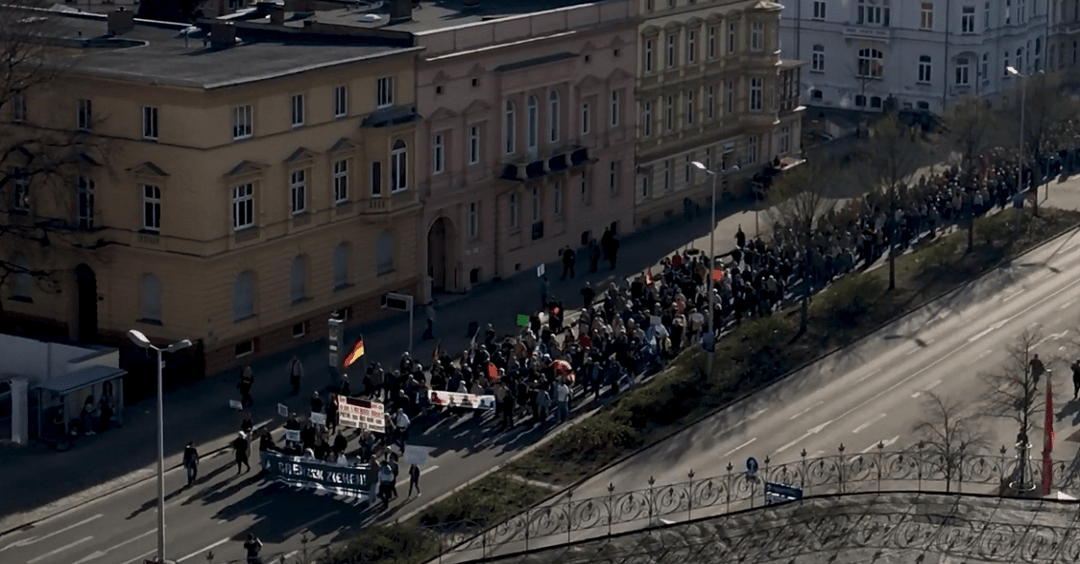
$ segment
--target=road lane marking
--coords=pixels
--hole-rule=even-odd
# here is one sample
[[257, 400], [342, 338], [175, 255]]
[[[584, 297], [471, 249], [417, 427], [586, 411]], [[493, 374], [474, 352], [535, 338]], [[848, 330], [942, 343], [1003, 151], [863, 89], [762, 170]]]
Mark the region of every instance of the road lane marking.
[[157, 529], [152, 529], [144, 533], [136, 536], [118, 544], [114, 545], [103, 551], [97, 551], [78, 561], [74, 564], [82, 564], [101, 557], [117, 549], [155, 533]]
[[1063, 310], [1069, 307], [1070, 306], [1075, 302], [1073, 301], [1069, 301], [1058, 308], [1062, 310]]
[[93, 536], [88, 536], [53, 550], [49, 552], [28, 561], [27, 564], [34, 564], [34, 563], [45, 559], [60, 553], [71, 548], [89, 541], [93, 539]]
[[97, 514], [87, 519], [69, 526], [39, 537], [30, 537], [8, 545], [0, 549], [0, 553], [10, 548], [14, 548], [31, 545], [63, 533], [101, 518], [104, 514]]
[[812, 405], [790, 417], [789, 420], [793, 420], [803, 415], [823, 403], [823, 400]]
[[938, 379], [923, 390], [918, 391], [911, 395], [912, 398], [917, 398], [925, 392], [927, 392], [931, 390], [942, 382], [942, 380]]
[[873, 375], [876, 374], [881, 371], [881, 368], [877, 368], [856, 379], [854, 383], [859, 383]]
[[303, 530], [306, 530], [318, 523], [340, 513], [339, 509], [325, 514], [313, 520], [303, 524], [285, 533], [283, 538], [287, 539], [290, 538], [297, 533]]
[[215, 548], [231, 540], [231, 538], [225, 538], [197, 551], [175, 561], [179, 563], [199, 555], [206, 553]]
[[142, 555], [125, 562], [122, 564], [132, 564], [143, 560], [155, 554], [157, 550], [153, 550]]
[[1059, 340], [1065, 337], [1069, 332], [1069, 330], [1066, 330], [1059, 333], [1049, 335], [1037, 342], [1034, 346], [1037, 347], [1041, 345], [1050, 340]]
[[882, 448], [888, 448], [899, 440], [900, 436], [897, 436], [891, 439], [877, 442], [879, 443], [874, 443], [869, 446], [861, 451], [860, 452], [861, 454], [865, 454], [874, 449], [878, 447], [879, 444], [883, 445]]
[[747, 418], [747, 421], [752, 421], [756, 419], [765, 413], [768, 409], [769, 408], [764, 408], [754, 413]]
[[[420, 473], [421, 476], [435, 470], [440, 467], [437, 465], [433, 465], [429, 467], [424, 469]], [[408, 484], [408, 478], [401, 480], [396, 484], [398, 487], [402, 487]]]
[[725, 453], [722, 457], [727, 457], [740, 450], [748, 446], [756, 441], [756, 437], [752, 438], [744, 443]]
[[813, 433], [807, 432], [798, 438], [790, 442], [779, 448], [776, 452], [776, 454], [779, 454], [809, 437]]
[[1016, 297], [1022, 294], [1027, 290], [1023, 288], [1021, 288], [1021, 289], [1007, 296], [1003, 299], [1003, 302], [1007, 302]]
[[881, 413], [857, 428], [852, 433], [857, 434], [883, 418], [886, 417], [886, 413]]

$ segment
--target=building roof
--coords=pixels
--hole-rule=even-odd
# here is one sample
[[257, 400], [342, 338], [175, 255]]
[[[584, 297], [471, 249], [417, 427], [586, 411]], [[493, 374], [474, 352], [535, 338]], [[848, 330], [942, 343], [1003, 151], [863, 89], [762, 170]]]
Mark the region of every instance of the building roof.
[[41, 383], [37, 387], [41, 389], [51, 391], [59, 395], [65, 395], [94, 385], [101, 382], [121, 377], [126, 374], [127, 370], [101, 365], [90, 365], [57, 377]]
[[[596, 0], [478, 0], [476, 6], [466, 6], [464, 0], [426, 0], [415, 3], [409, 21], [391, 22], [389, 16], [390, 0], [360, 0], [356, 2], [340, 2], [354, 7], [331, 10], [318, 10], [313, 17], [321, 22], [353, 25], [373, 29], [377, 28], [414, 33], [419, 33], [514, 16], [591, 3]], [[379, 21], [360, 21], [363, 14], [378, 16]]]
[[49, 12], [44, 17], [51, 19], [49, 34], [60, 37], [64, 45], [78, 48], [72, 71], [136, 82], [209, 89], [268, 79], [315, 69], [418, 50], [400, 40], [324, 33], [308, 33], [301, 31], [261, 30], [236, 27], [237, 44], [225, 48], [216, 48], [207, 41], [210, 23], [199, 28], [170, 23], [138, 20], [130, 31], [109, 35], [106, 17], [93, 15]]

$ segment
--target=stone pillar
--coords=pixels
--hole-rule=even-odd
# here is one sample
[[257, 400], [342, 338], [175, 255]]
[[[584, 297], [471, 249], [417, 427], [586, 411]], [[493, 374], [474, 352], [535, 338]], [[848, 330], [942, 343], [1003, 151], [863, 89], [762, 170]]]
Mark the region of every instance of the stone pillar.
[[12, 441], [17, 444], [22, 445], [27, 444], [29, 439], [28, 402], [28, 379], [24, 377], [13, 379], [10, 384], [12, 412], [11, 433]]

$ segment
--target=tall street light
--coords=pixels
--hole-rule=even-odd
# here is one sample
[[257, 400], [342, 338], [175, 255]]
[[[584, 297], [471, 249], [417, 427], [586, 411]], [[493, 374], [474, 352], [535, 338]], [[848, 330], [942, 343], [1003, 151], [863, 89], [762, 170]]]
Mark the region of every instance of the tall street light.
[[165, 348], [155, 347], [144, 334], [134, 329], [127, 332], [129, 339], [142, 349], [156, 351], [157, 363], [157, 436], [158, 446], [157, 477], [158, 509], [157, 536], [157, 564], [165, 564], [164, 509], [164, 463], [163, 418], [163, 389], [162, 380], [163, 360], [162, 356], [163, 352], [172, 353], [191, 346], [192, 342], [186, 339], [174, 343]]
[[[693, 166], [711, 176], [711, 194], [710, 205], [711, 209], [710, 238], [710, 257], [708, 279], [708, 296], [709, 300], [708, 323], [708, 335], [713, 339], [713, 345], [708, 352], [707, 361], [707, 374], [712, 374], [715, 345], [714, 324], [715, 308], [714, 304], [715, 300], [714, 284], [715, 274], [715, 244], [716, 210], [715, 206], [717, 179], [720, 174], [727, 174], [723, 169], [718, 173], [711, 170], [699, 161], [691, 161]], [[734, 166], [732, 170], [736, 170], [739, 168]]]
[[[1018, 181], [1017, 190], [1020, 193], [1024, 192], [1022, 183], [1023, 177], [1023, 168], [1025, 145], [1025, 131], [1024, 127], [1026, 110], [1026, 93], [1027, 83], [1026, 78], [1031, 75], [1025, 75], [1012, 66], [1007, 66], [1006, 71], [1010, 74], [1024, 80], [1021, 90], [1020, 134], [1019, 141], [1020, 153], [1018, 157], [1019, 163], [1017, 177]], [[1036, 184], [1035, 201], [1035, 213], [1037, 214], [1038, 197], [1037, 190], [1038, 186]], [[1036, 73], [1044, 73], [1041, 70]]]

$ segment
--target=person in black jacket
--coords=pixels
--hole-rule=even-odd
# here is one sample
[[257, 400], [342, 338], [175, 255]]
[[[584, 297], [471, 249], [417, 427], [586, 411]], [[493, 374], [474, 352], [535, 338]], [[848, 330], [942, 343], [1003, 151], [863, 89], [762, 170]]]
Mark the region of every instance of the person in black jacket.
[[241, 474], [241, 467], [247, 468], [243, 472], [251, 471], [248, 459], [250, 450], [249, 444], [245, 433], [240, 432], [237, 437], [232, 441], [231, 445], [234, 451], [237, 468], [237, 475]]
[[196, 449], [191, 441], [185, 446], [183, 458], [183, 464], [187, 474], [187, 484], [190, 486], [196, 481], [198, 473], [199, 455]]

